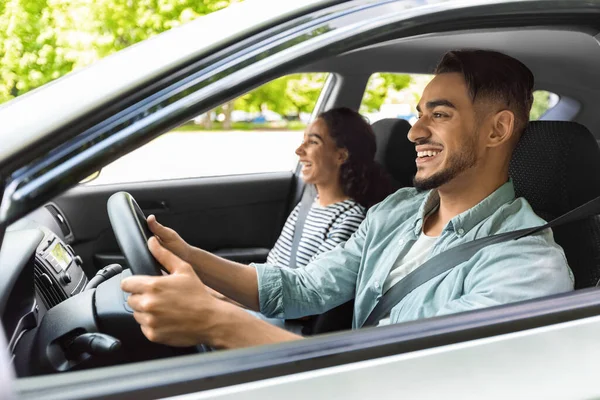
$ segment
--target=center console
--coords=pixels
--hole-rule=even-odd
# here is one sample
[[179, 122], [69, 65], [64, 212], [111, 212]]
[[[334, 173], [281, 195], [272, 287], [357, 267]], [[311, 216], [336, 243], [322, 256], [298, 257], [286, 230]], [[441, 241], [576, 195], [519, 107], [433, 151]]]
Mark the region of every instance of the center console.
[[76, 255], [72, 247], [64, 242], [52, 232], [48, 230], [44, 230], [44, 238], [36, 250], [34, 280], [37, 291], [47, 310], [70, 297], [83, 291], [88, 281], [86, 276], [81, 267], [82, 261], [80, 257]]

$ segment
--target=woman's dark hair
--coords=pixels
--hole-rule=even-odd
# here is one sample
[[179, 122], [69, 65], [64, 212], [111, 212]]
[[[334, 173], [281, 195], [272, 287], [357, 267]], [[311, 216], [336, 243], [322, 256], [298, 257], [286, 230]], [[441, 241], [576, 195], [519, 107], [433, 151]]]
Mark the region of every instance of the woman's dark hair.
[[362, 115], [350, 108], [343, 107], [332, 109], [322, 113], [317, 117], [325, 122], [329, 133], [338, 148], [345, 148], [349, 156], [340, 169], [340, 181], [345, 194], [368, 209], [382, 200], [393, 192], [392, 185], [387, 173], [374, 159], [376, 148], [375, 135], [370, 125]]

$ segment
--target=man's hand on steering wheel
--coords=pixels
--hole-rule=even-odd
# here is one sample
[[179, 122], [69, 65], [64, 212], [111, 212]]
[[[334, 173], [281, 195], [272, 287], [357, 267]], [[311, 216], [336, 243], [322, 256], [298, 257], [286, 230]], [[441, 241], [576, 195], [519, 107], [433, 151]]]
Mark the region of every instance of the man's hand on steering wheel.
[[150, 215], [147, 219], [148, 227], [153, 234], [159, 238], [160, 244], [182, 260], [186, 262], [190, 263], [190, 256], [193, 248], [174, 230], [159, 223], [154, 215]]
[[148, 242], [149, 249], [158, 262], [169, 271], [170, 275], [164, 276], [134, 276], [124, 279], [121, 284], [122, 291], [132, 293], [127, 302], [134, 311], [134, 317], [141, 326], [142, 332], [151, 341], [173, 346], [190, 346], [210, 342], [211, 330], [215, 325], [214, 318], [218, 316], [225, 303], [213, 297], [188, 263], [163, 246], [156, 237], [152, 237]]

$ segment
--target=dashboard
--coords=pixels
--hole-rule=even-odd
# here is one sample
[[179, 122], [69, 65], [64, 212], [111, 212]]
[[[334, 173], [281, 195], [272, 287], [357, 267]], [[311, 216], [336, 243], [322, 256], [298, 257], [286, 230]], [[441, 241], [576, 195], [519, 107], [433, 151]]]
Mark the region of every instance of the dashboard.
[[133, 312], [127, 304], [127, 296], [120, 288], [121, 280], [131, 275], [131, 270], [120, 267], [126, 263], [107, 263], [108, 259], [103, 259], [102, 266], [90, 281], [86, 275], [82, 259], [73, 249], [74, 240], [68, 221], [57, 205], [47, 204], [7, 228], [3, 240], [0, 255], [0, 319], [9, 343], [8, 348], [16, 374], [20, 377], [43, 375], [160, 358], [192, 352], [197, 348], [176, 349], [150, 342], [144, 336], [133, 316]]
[[33, 339], [42, 319], [47, 312], [66, 300], [84, 291], [89, 280], [82, 268], [82, 261], [68, 242], [69, 238], [60, 224], [68, 224], [64, 218], [57, 218], [57, 209], [46, 206], [39, 209], [9, 227], [5, 233], [0, 254], [0, 269], [3, 277], [0, 281], [0, 317], [8, 342], [8, 347], [17, 373], [28, 375], [28, 366], [18, 361], [29, 359], [25, 356], [17, 357], [19, 353], [27, 354], [31, 349]]

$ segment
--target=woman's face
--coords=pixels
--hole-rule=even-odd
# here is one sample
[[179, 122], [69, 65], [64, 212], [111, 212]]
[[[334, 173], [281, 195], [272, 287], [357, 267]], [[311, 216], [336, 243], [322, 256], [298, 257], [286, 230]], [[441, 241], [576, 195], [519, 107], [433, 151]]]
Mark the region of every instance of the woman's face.
[[324, 121], [319, 118], [309, 125], [305, 131], [302, 144], [297, 148], [296, 153], [299, 157], [302, 168], [301, 172], [303, 180], [307, 183], [326, 186], [339, 183], [340, 168], [347, 158], [348, 154], [346, 149], [337, 148], [333, 139], [329, 134], [327, 127]]

